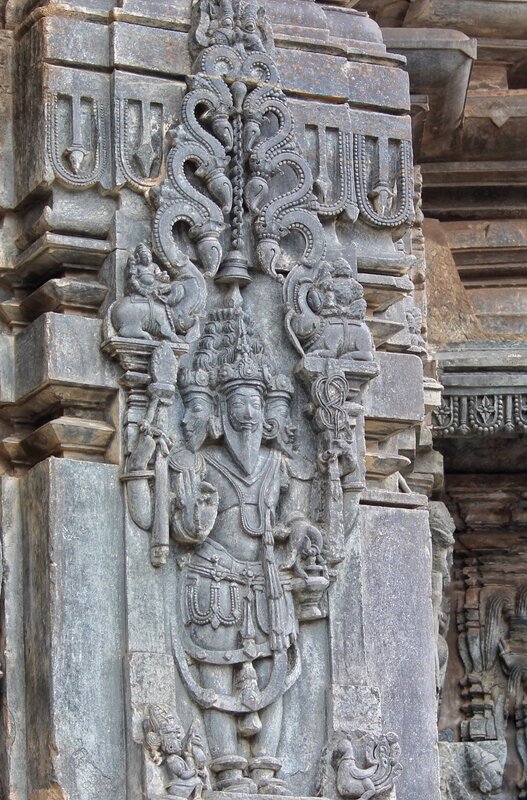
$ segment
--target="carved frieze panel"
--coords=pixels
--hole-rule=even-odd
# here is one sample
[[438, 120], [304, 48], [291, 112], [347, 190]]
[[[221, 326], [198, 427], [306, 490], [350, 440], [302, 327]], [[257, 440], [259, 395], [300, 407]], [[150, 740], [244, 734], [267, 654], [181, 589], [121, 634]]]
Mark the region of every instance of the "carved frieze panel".
[[104, 188], [110, 188], [111, 129], [110, 114], [109, 79], [106, 75], [78, 70], [49, 67], [44, 88], [46, 107], [46, 155], [48, 167], [55, 179], [70, 189], [84, 189], [100, 185]]
[[390, 117], [381, 114], [350, 109], [343, 105], [331, 107], [331, 123], [328, 122], [327, 106], [314, 103], [294, 102], [295, 115], [302, 127], [301, 139], [314, 175], [314, 187], [317, 198], [317, 210], [323, 217], [336, 216], [345, 211], [353, 222], [359, 217], [371, 227], [398, 230], [411, 224], [414, 217], [413, 194], [413, 168], [411, 142], [411, 126], [409, 117]]
[[115, 182], [117, 186], [126, 185], [138, 192], [143, 193], [160, 181], [164, 165], [167, 149], [166, 135], [170, 127], [176, 124], [185, 87], [178, 88], [173, 81], [132, 75], [116, 70], [113, 76], [113, 116], [114, 124]]
[[293, 101], [291, 105], [299, 127], [299, 137], [313, 174], [313, 187], [316, 198], [317, 212], [322, 218], [335, 217], [346, 211], [350, 221], [355, 221], [358, 215], [353, 167], [353, 134], [351, 129], [349, 108], [342, 105], [331, 106], [331, 112], [329, 116], [327, 107], [321, 104]]
[[[299, 135], [312, 171], [316, 210], [330, 233], [328, 244], [330, 248], [338, 235], [347, 246], [356, 245], [359, 270], [365, 272], [404, 275], [414, 263], [415, 259], [405, 248], [401, 238], [414, 219], [413, 185], [413, 168], [411, 152], [411, 126], [409, 117], [389, 117], [382, 114], [357, 110], [341, 105], [332, 106], [329, 118], [327, 105], [293, 101], [292, 105], [300, 130]], [[339, 217], [349, 224], [332, 229], [332, 223]], [[371, 229], [377, 231], [375, 254], [373, 251]]]
[[523, 433], [527, 428], [527, 395], [522, 393], [514, 394], [505, 394], [491, 392], [482, 394], [462, 395], [443, 394], [441, 406], [433, 413], [434, 435], [442, 437], [475, 435], [482, 436], [490, 436], [502, 433]]

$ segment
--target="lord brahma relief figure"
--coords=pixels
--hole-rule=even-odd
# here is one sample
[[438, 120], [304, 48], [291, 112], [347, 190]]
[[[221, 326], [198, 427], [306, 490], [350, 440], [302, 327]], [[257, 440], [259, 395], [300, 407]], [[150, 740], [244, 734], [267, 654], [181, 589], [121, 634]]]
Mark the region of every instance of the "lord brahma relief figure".
[[[329, 653], [329, 589], [346, 554], [346, 530], [354, 525], [364, 480], [361, 388], [378, 372], [353, 248], [341, 246], [330, 221], [325, 227], [317, 215], [311, 169], [298, 144], [293, 119], [272, 54], [272, 38], [263, 7], [229, 0], [196, 2], [190, 47], [196, 59], [178, 126], [171, 127], [166, 176], [148, 195], [155, 210], [151, 243], [139, 243], [128, 259], [125, 296], [116, 300], [108, 312], [106, 348], [122, 362], [127, 390], [124, 481], [130, 520], [150, 537], [150, 568], [168, 575], [163, 613], [178, 686], [171, 704], [144, 702], [144, 791], [147, 797], [198, 797], [204, 789], [251, 794], [291, 794], [282, 772], [281, 742], [285, 727], [284, 699], [303, 673], [303, 624], [324, 622], [319, 645]], [[312, 750], [318, 759], [327, 740], [324, 719]], [[315, 676], [322, 710], [330, 675]], [[320, 791], [338, 783], [336, 762]], [[302, 452], [295, 438], [302, 427]], [[391, 766], [384, 782], [390, 787]]]

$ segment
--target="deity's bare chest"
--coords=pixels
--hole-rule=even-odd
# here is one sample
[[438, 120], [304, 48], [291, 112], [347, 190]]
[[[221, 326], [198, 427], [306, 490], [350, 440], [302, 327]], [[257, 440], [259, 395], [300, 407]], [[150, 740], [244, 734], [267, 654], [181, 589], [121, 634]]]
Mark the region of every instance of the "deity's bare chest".
[[273, 513], [278, 503], [280, 491], [279, 468], [275, 453], [265, 453], [259, 458], [258, 463], [252, 473], [248, 475], [243, 474], [241, 469], [234, 465], [230, 459], [228, 461], [217, 452], [206, 454], [207, 470], [207, 477], [218, 488], [219, 498], [218, 517], [217, 526], [221, 528], [226, 523], [232, 519], [241, 522], [242, 531], [251, 536], [262, 536], [265, 530], [266, 520], [269, 511]]

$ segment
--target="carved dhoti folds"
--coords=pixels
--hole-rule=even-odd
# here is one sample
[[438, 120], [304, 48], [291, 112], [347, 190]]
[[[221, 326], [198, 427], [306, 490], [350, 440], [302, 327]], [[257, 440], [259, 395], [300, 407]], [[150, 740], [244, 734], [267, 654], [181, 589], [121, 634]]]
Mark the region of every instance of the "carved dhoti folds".
[[[186, 625], [179, 632], [179, 642], [174, 644], [174, 652], [183, 680], [196, 701], [202, 706], [219, 708], [237, 713], [246, 713], [247, 707], [237, 695], [212, 698], [211, 693], [199, 686], [198, 680], [188, 666], [188, 655], [198, 664], [219, 665], [242, 665], [263, 658], [273, 658], [273, 666], [268, 684], [259, 693], [252, 704], [253, 709], [266, 707], [284, 693], [298, 677], [299, 669], [296, 646], [297, 629], [289, 571], [278, 571], [273, 564], [278, 585], [274, 587], [276, 597], [269, 597], [269, 576], [266, 572], [265, 554], [262, 561], [241, 561], [230, 555], [224, 547], [209, 539], [194, 552], [179, 559], [178, 588], [181, 617]], [[273, 634], [279, 628], [281, 647], [272, 646], [277, 641]]]

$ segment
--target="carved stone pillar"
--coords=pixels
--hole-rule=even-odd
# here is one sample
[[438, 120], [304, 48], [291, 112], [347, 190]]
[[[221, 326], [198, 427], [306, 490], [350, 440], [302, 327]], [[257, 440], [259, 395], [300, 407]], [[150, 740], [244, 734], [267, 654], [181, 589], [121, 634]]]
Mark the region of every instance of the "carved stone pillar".
[[2, 539], [6, 571], [2, 606], [8, 746], [2, 750], [7, 797], [137, 800], [291, 794], [297, 797], [438, 799], [434, 680], [437, 631], [431, 595], [431, 555], [426, 496], [405, 483], [430, 401], [424, 390], [421, 322], [412, 300], [414, 194], [408, 83], [401, 56], [387, 54], [379, 29], [365, 13], [334, 3], [220, 0], [95, 0], [91, 4], [69, 1], [8, 6], [1, 42], [11, 65], [13, 162], [3, 202], [0, 417]]

